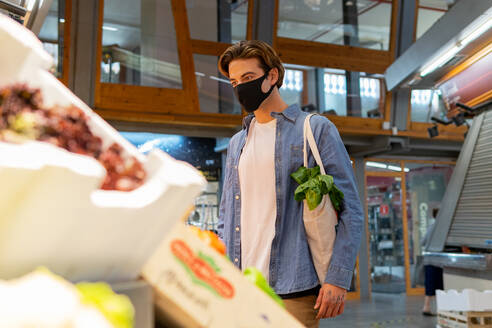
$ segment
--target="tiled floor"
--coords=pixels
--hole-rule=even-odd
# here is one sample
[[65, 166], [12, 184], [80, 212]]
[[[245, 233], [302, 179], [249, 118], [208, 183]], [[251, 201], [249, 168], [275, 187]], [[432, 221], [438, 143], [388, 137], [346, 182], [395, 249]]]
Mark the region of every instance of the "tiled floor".
[[421, 310], [423, 303], [424, 296], [407, 296], [403, 294], [379, 294], [373, 293], [371, 300], [363, 301], [348, 301], [346, 305], [344, 314], [334, 319], [326, 319], [321, 321], [320, 328], [358, 328], [362, 327], [375, 328], [436, 328], [436, 317], [425, 317], [421, 314]]

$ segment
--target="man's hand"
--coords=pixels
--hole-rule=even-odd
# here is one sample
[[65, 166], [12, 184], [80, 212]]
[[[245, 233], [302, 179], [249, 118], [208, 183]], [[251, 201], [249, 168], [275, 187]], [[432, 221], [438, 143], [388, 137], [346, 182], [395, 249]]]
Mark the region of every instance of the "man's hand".
[[345, 298], [347, 291], [340, 287], [325, 283], [321, 288], [314, 309], [319, 309], [316, 319], [328, 318], [335, 317], [343, 313], [344, 309]]

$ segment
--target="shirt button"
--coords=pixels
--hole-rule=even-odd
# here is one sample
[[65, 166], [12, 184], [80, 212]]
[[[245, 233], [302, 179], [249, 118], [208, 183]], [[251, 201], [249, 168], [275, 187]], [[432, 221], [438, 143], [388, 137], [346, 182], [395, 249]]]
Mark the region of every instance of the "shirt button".
[[235, 198], [237, 200], [239, 200], [239, 195], [236, 195]]
[[234, 261], [236, 263], [238, 263], [239, 259], [238, 261], [238, 258], [235, 258]]
[[235, 230], [238, 232], [240, 231], [240, 228], [238, 227], [237, 226]]

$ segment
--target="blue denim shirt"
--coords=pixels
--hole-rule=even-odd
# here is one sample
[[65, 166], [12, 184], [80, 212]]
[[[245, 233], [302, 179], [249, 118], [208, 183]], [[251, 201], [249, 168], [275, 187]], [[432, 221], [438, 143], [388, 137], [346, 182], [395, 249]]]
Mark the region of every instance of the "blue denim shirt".
[[[279, 295], [304, 291], [316, 287], [319, 283], [310, 252], [303, 222], [303, 202], [294, 201], [294, 192], [298, 185], [289, 175], [303, 165], [303, 124], [307, 113], [301, 111], [298, 105], [292, 105], [280, 113], [272, 113], [272, 117], [277, 119], [275, 149], [276, 201], [277, 212], [274, 237], [271, 248], [270, 265], [270, 284]], [[344, 210], [340, 213], [333, 253], [325, 282], [344, 288], [349, 289], [360, 241], [364, 215], [359, 198], [350, 159], [335, 126], [325, 117], [316, 115], [311, 118], [311, 125], [327, 175], [332, 175], [337, 186], [344, 194]], [[244, 118], [242, 130], [232, 137], [229, 143], [224, 177], [225, 177], [219, 213], [219, 235], [226, 245], [229, 257], [237, 267], [241, 268], [241, 199], [238, 168], [239, 159], [246, 140], [249, 127], [253, 115]], [[316, 166], [313, 157], [309, 153], [309, 167]], [[250, 183], [261, 183], [261, 181], [253, 181]]]

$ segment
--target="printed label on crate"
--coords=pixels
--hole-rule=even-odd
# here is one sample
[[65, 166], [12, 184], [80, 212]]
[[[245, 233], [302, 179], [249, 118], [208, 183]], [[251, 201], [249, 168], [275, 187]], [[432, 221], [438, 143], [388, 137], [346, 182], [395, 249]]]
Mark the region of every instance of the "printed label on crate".
[[195, 254], [189, 246], [182, 240], [174, 239], [170, 245], [171, 251], [175, 257], [176, 260], [182, 265], [189, 275], [193, 283], [209, 290], [213, 294], [223, 298], [230, 299], [234, 297], [235, 291], [231, 283], [219, 275], [221, 271], [212, 258], [200, 251]]

